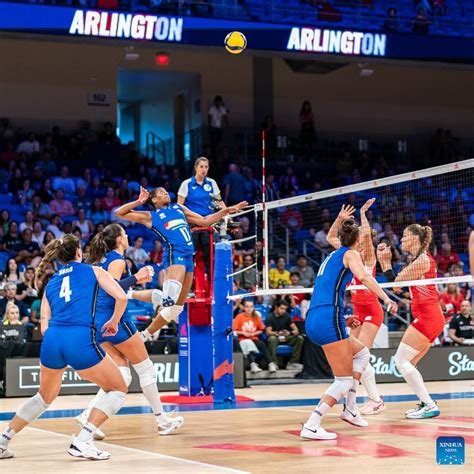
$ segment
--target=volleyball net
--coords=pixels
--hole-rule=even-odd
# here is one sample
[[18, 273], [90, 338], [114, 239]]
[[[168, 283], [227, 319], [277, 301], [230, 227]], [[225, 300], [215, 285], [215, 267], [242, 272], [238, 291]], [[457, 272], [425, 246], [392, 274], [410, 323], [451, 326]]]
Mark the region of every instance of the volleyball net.
[[[255, 248], [253, 264], [257, 274], [255, 286], [231, 298], [259, 297], [267, 300], [294, 295], [310, 295], [313, 290], [314, 279], [325, 259], [333, 250], [328, 234], [343, 205], [353, 206], [356, 211], [352, 214], [357, 223], [361, 224], [360, 208], [370, 199], [376, 199], [365, 213], [370, 230], [373, 248], [382, 243], [390, 249], [392, 266], [396, 273], [407, 267], [414, 257], [401, 244], [404, 228], [415, 223], [432, 228], [433, 235], [429, 250], [436, 259], [437, 268], [436, 277], [429, 280], [415, 279], [406, 274], [403, 282], [387, 282], [382, 275], [380, 264], [376, 264], [377, 280], [397, 298], [408, 297], [408, 287], [432, 284], [440, 285], [439, 290], [451, 282], [461, 286], [462, 291], [468, 292], [472, 278], [469, 273], [468, 240], [474, 218], [474, 159], [458, 162], [374, 180], [311, 193], [303, 193], [287, 198], [256, 205], [253, 209], [256, 229], [251, 241]], [[234, 266], [233, 278], [241, 273], [250, 273], [242, 262]], [[365, 287], [350, 286], [347, 290]]]

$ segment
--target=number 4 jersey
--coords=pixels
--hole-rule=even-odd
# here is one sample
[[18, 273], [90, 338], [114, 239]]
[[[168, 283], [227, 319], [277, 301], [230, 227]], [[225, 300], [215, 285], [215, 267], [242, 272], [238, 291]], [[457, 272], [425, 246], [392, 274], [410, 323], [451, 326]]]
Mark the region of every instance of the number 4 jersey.
[[51, 278], [45, 289], [46, 297], [49, 303], [51, 310], [51, 318], [48, 326], [92, 326], [94, 321], [96, 300], [99, 286], [94, 272], [91, 266], [87, 264], [75, 262], [71, 262], [64, 266], [54, 275]]
[[155, 211], [151, 212], [152, 222], [152, 229], [163, 244], [164, 248], [164, 254], [168, 254], [172, 259], [175, 254], [185, 257], [194, 255], [194, 248], [190, 228], [182, 208], [179, 204], [172, 204], [170, 206], [158, 209]]

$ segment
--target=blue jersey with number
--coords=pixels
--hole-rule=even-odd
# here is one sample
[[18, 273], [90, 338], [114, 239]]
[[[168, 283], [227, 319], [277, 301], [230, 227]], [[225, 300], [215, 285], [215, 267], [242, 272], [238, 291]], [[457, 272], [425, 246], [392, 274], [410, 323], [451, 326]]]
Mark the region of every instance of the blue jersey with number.
[[61, 268], [57, 273], [52, 276], [45, 289], [46, 297], [51, 309], [51, 318], [49, 322], [49, 327], [58, 326], [87, 326], [91, 327], [94, 323], [96, 300], [99, 286], [93, 268], [87, 264], [75, 262], [71, 262]]
[[345, 253], [350, 249], [346, 247], [343, 247], [331, 253], [323, 262], [316, 277], [314, 289], [310, 305], [310, 309], [320, 306], [330, 305], [341, 308], [344, 308], [344, 294], [346, 286], [352, 279], [353, 275], [350, 269], [345, 267], [343, 261]]
[[[98, 324], [102, 324], [109, 320], [114, 311], [116, 300], [103, 289], [99, 288], [97, 300], [96, 311]], [[125, 261], [124, 256], [115, 251], [111, 251], [106, 253], [99, 263], [98, 266], [107, 271], [111, 263], [117, 260]], [[131, 275], [131, 274], [126, 264], [125, 265], [125, 269], [121, 277], [122, 279]], [[129, 319], [127, 312], [126, 310], [122, 317], [122, 321]]]
[[194, 248], [190, 228], [182, 208], [179, 204], [172, 204], [167, 207], [161, 208], [151, 212], [152, 222], [152, 229], [164, 246], [164, 251], [171, 256], [175, 253], [186, 256], [194, 254]]

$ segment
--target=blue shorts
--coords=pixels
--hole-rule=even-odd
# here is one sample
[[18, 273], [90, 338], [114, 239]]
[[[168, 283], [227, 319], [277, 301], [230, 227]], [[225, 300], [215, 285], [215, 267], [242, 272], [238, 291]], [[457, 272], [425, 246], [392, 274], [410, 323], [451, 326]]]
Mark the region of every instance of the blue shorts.
[[313, 343], [322, 346], [345, 339], [349, 337], [344, 316], [343, 311], [336, 307], [331, 305], [327, 305], [310, 309], [307, 314], [305, 324], [305, 329], [308, 336]]
[[130, 321], [121, 321], [118, 326], [118, 332], [113, 336], [103, 336], [99, 334], [101, 331], [102, 326], [96, 328], [98, 333], [97, 338], [97, 342], [100, 344], [107, 342], [112, 344], [117, 345], [131, 338], [137, 331], [137, 329], [134, 323]]
[[186, 254], [178, 252], [173, 251], [173, 252], [163, 252], [162, 265], [165, 271], [169, 266], [174, 265], [185, 265], [185, 271], [190, 273], [194, 272], [194, 254]]
[[43, 366], [52, 369], [60, 369], [64, 368], [68, 365], [77, 370], [84, 370], [93, 367], [103, 360], [106, 355], [105, 351], [101, 348], [96, 339], [96, 331], [94, 327], [80, 326], [52, 326], [47, 329], [42, 342], [40, 356], [40, 361]]

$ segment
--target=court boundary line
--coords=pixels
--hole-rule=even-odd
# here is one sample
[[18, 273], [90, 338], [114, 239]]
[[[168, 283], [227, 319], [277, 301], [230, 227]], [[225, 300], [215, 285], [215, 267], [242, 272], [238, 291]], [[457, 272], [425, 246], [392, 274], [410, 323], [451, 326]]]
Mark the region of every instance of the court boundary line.
[[[139, 449], [106, 442], [98, 441], [93, 444], [100, 444], [104, 446], [110, 446], [141, 454], [147, 454], [159, 458], [174, 461], [178, 461], [189, 464], [206, 468], [220, 469], [226, 472], [238, 474], [251, 474], [250, 472], [241, 470], [212, 464], [164, 454]], [[26, 428], [32, 430], [67, 438], [71, 439], [71, 436], [63, 433], [59, 433], [39, 428], [27, 426]]]

